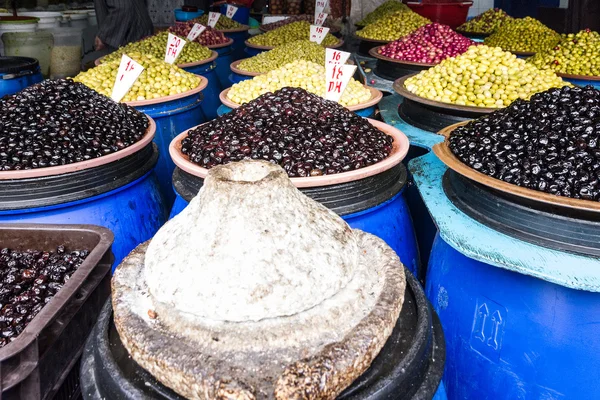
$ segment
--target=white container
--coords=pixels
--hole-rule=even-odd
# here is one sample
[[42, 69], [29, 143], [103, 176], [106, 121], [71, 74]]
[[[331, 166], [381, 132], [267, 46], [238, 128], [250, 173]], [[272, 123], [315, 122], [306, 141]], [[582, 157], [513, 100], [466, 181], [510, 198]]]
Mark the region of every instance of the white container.
[[60, 26], [60, 22], [63, 16], [61, 12], [25, 12], [20, 14], [22, 16], [27, 16], [39, 18], [37, 29], [39, 30], [56, 28]]
[[73, 28], [84, 29], [88, 27], [88, 12], [74, 13], [76, 12], [69, 11], [64, 13], [64, 16], [70, 21], [69, 26]]
[[[18, 21], [2, 20], [5, 18], [11, 18], [9, 17], [0, 17], [0, 38], [3, 33], [12, 32], [35, 32], [37, 28], [37, 19], [34, 19], [26, 21]], [[0, 54], [4, 56], [4, 45], [0, 39]]]

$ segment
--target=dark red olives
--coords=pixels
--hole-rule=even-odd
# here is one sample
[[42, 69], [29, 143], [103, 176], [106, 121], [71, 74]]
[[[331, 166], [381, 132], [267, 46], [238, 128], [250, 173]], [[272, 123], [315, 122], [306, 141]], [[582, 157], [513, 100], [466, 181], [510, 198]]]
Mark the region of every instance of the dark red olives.
[[68, 164], [88, 160], [116, 152], [137, 142], [145, 133], [148, 126], [148, 120], [143, 114], [129, 106], [117, 103], [79, 83], [68, 80], [47, 80], [39, 84], [31, 86], [13, 95], [6, 96], [0, 100], [0, 171], [42, 168]]
[[6, 248], [0, 249], [0, 347], [4, 346], [15, 339], [25, 328], [29, 323], [64, 285], [89, 254], [88, 250], [67, 251], [64, 246], [59, 246], [55, 252], [35, 251], [36, 250], [17, 251]]
[[267, 160], [283, 167], [290, 177], [302, 177], [341, 173], [374, 164], [388, 157], [392, 149], [392, 138], [374, 127], [366, 120], [334, 102], [325, 100], [302, 89], [287, 87], [273, 93], [267, 93], [231, 112], [191, 131], [182, 143], [182, 151], [193, 162], [207, 168], [245, 159]]
[[529, 101], [517, 100], [506, 108], [471, 122], [465, 126], [454, 130], [450, 138], [450, 148], [461, 161], [480, 172], [512, 184], [557, 195], [580, 199], [600, 201], [600, 91], [588, 86], [584, 88], [574, 87], [555, 88], [533, 95]]

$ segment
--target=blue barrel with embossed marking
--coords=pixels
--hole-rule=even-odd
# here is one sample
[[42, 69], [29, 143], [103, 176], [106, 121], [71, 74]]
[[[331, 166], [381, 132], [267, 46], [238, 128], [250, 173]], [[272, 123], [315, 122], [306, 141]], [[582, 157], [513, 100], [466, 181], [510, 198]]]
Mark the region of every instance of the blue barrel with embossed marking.
[[473, 219], [458, 208], [451, 186], [453, 176], [433, 153], [410, 161], [410, 168], [419, 191], [439, 230], [432, 247], [428, 266], [425, 291], [440, 319], [445, 333], [447, 354], [444, 382], [449, 399], [505, 400], [578, 399], [597, 398], [600, 391], [600, 380], [597, 373], [600, 369], [600, 261], [598, 257], [559, 250], [504, 234]]
[[233, 48], [233, 62], [238, 60], [246, 57], [244, 51], [246, 47], [245, 42], [249, 37], [248, 29], [249, 30], [249, 26], [244, 26], [238, 29], [222, 30], [226, 37], [233, 39], [232, 50]]
[[208, 83], [204, 78], [199, 86], [195, 89], [180, 95], [171, 96], [167, 98], [132, 102], [128, 103], [137, 109], [153, 118], [156, 124], [156, 132], [154, 140], [158, 147], [159, 155], [156, 171], [160, 185], [169, 207], [173, 204], [175, 197], [172, 187], [172, 176], [175, 166], [169, 155], [169, 146], [172, 139], [180, 133], [207, 120], [200, 108], [203, 100], [202, 92]]
[[205, 77], [208, 80], [207, 85], [203, 91], [203, 100], [200, 107], [207, 120], [211, 120], [217, 117], [217, 110], [221, 103], [220, 102], [218, 96], [222, 89], [223, 89], [217, 74], [217, 64], [218, 52], [214, 50], [211, 57], [205, 60], [193, 63], [181, 65], [184, 70], [191, 73]]

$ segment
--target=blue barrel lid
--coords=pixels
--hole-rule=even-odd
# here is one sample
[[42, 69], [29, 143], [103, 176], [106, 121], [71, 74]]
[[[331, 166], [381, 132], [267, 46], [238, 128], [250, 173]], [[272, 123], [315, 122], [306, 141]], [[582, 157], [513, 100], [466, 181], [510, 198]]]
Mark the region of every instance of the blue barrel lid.
[[25, 73], [32, 73], [36, 72], [39, 66], [39, 62], [35, 58], [23, 57], [0, 57], [0, 75], [13, 75], [11, 74], [21, 75]]

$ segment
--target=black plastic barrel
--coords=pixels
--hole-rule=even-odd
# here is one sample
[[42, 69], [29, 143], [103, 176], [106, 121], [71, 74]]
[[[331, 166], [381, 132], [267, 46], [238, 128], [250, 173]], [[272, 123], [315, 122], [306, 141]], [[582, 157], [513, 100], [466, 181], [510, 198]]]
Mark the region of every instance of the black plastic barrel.
[[[445, 348], [443, 332], [437, 316], [433, 311], [419, 284], [409, 271], [405, 269], [407, 281], [404, 303], [396, 326], [386, 344], [369, 369], [338, 397], [340, 399], [355, 400], [362, 399], [377, 400], [390, 399], [406, 400], [445, 399], [445, 388], [440, 384], [445, 362]], [[107, 302], [97, 324], [88, 340], [82, 356], [81, 369], [81, 382], [83, 398], [87, 400], [113, 399], [134, 400], [132, 399], [182, 400], [183, 398], [158, 382], [155, 378], [133, 361], [123, 346], [113, 323], [111, 303]]]

